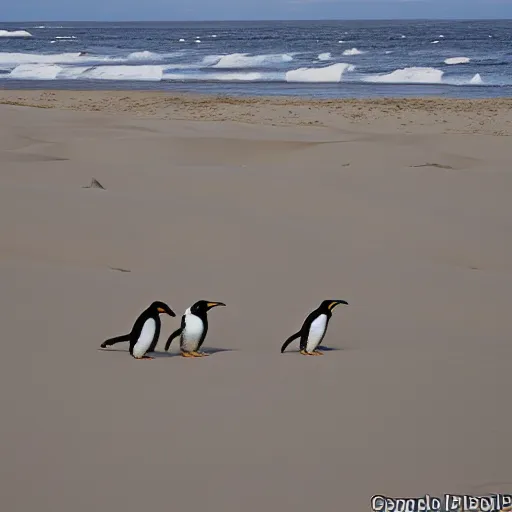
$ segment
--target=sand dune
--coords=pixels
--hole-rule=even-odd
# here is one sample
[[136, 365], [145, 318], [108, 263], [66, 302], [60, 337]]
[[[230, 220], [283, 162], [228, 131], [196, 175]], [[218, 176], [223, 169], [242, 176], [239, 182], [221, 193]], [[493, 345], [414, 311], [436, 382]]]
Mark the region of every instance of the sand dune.
[[[401, 126], [401, 121], [362, 102], [363, 119], [336, 118], [320, 108], [311, 113], [322, 127], [285, 124], [269, 105], [255, 108], [253, 124], [155, 118], [151, 116], [0, 105], [0, 146], [0, 324], [4, 330], [0, 377], [3, 503], [7, 511], [134, 511], [157, 508], [222, 511], [369, 510], [371, 495], [418, 496], [423, 494], [505, 492], [512, 488], [512, 471], [508, 454], [512, 291], [511, 190], [508, 137], [488, 135], [506, 128], [508, 109], [472, 135], [472, 116], [485, 116], [476, 102], [474, 111], [443, 110], [447, 123], [428, 124], [431, 114], [412, 109], [402, 116], [426, 121]], [[137, 315], [154, 299], [166, 301], [178, 314], [177, 319], [164, 318], [158, 358], [148, 363], [133, 360], [122, 344], [109, 351], [98, 350], [102, 340], [128, 331]], [[179, 315], [199, 298], [223, 301], [228, 307], [212, 312], [206, 347], [219, 350], [209, 358], [189, 360], [162, 352], [165, 339], [179, 323]], [[351, 305], [336, 309], [324, 344], [331, 349], [324, 357], [306, 358], [292, 351], [279, 355], [280, 343], [299, 328], [306, 314], [325, 298], [346, 299]], [[89, 93], [67, 92], [59, 101], [71, 95], [86, 103]], [[85, 188], [94, 176], [106, 190]], [[226, 116], [241, 114], [236, 105], [224, 107]], [[31, 101], [36, 93], [8, 92]]]

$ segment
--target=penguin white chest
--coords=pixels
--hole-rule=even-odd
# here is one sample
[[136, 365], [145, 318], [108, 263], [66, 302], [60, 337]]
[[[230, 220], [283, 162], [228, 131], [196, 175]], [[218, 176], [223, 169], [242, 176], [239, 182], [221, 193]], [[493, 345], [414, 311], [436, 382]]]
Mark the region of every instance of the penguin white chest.
[[147, 351], [154, 340], [154, 338], [156, 331], [156, 323], [153, 318], [149, 318], [144, 324], [138, 339], [133, 349], [133, 356], [136, 358], [140, 358], [144, 356]]
[[310, 352], [314, 351], [322, 340], [324, 336], [326, 331], [327, 321], [327, 315], [322, 314], [311, 323], [310, 329], [306, 346], [306, 351]]
[[202, 320], [197, 316], [193, 314], [187, 314], [185, 318], [185, 327], [182, 334], [182, 348], [187, 351], [193, 351], [197, 350], [198, 346], [203, 334], [204, 329], [204, 325]]

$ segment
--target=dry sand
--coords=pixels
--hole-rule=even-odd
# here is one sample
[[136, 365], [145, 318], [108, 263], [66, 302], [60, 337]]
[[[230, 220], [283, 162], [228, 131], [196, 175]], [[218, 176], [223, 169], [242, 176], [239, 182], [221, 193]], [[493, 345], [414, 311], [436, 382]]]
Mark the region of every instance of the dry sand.
[[[0, 320], [3, 348], [0, 371], [1, 503], [5, 512], [133, 512], [143, 510], [238, 512], [367, 511], [373, 494], [416, 497], [424, 494], [505, 492], [512, 490], [510, 380], [512, 320], [512, 180], [510, 135], [512, 101], [399, 100], [328, 102], [210, 99], [149, 93], [36, 92], [2, 91], [0, 104]], [[211, 311], [207, 346], [220, 350], [206, 359], [185, 359], [160, 352], [154, 361], [135, 361], [121, 344], [115, 352], [98, 350], [103, 339], [127, 332], [137, 315], [153, 300], [164, 300], [180, 314], [199, 298], [226, 302], [229, 307]], [[324, 345], [333, 348], [322, 357], [303, 357], [293, 350], [279, 355], [280, 345], [323, 298], [346, 299], [351, 306], [336, 308]], [[180, 320], [164, 318], [159, 351]], [[95, 177], [106, 189], [86, 188]]]

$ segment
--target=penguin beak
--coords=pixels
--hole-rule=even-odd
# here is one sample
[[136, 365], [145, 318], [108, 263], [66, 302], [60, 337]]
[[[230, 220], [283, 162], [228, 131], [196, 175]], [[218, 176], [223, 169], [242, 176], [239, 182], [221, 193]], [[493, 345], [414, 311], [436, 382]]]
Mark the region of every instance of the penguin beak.
[[166, 309], [162, 308], [158, 308], [158, 312], [162, 314], [165, 313], [172, 317], [174, 317], [177, 315], [169, 308]]
[[227, 305], [221, 302], [208, 302], [207, 305], [209, 309], [219, 306], [225, 306]]
[[340, 304], [348, 305], [348, 302], [347, 302], [343, 300], [335, 300], [337, 301], [332, 301], [330, 305], [329, 304], [329, 309], [331, 309], [331, 310], [335, 307]]

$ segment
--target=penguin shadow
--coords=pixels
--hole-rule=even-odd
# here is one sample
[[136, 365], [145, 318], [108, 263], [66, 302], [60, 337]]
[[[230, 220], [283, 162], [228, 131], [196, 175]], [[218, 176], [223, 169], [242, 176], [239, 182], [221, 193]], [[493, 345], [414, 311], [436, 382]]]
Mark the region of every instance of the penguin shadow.
[[[148, 356], [156, 359], [174, 357], [181, 355], [178, 353], [174, 353], [162, 351], [154, 351], [156, 352], [147, 353]], [[99, 347], [97, 350], [101, 352], [110, 352], [125, 353], [129, 353], [129, 350], [127, 349], [108, 348], [108, 347], [103, 348]]]
[[[208, 356], [209, 356], [226, 352], [232, 352], [237, 350], [235, 349], [218, 348], [210, 347], [203, 347], [199, 350]], [[156, 358], [161, 357], [182, 357], [181, 352], [177, 351], [172, 352], [170, 351], [167, 352], [164, 351], [160, 352], [156, 352], [147, 354]]]
[[152, 357], [155, 359], [162, 359], [175, 357], [180, 355], [177, 353], [168, 352], [162, 351], [157, 351], [146, 354], [150, 357]]
[[100, 347], [96, 349], [101, 352], [115, 352], [124, 353], [128, 353], [129, 351], [128, 349], [124, 349], [108, 348], [107, 347], [103, 348]]
[[203, 350], [201, 351], [209, 355], [213, 355], [219, 353], [230, 352], [234, 352], [238, 350], [237, 349], [227, 348], [225, 348], [203, 347], [205, 348], [200, 349]]
[[[317, 349], [322, 352], [328, 353], [329, 352], [343, 352], [355, 350], [351, 347], [336, 347], [318, 346]], [[301, 352], [300, 351], [299, 349], [294, 349], [296, 350], [291, 350], [287, 351], [283, 354], [282, 355], [297, 353]]]
[[336, 351], [340, 351], [344, 349], [343, 348], [337, 347], [329, 347], [319, 345], [318, 350], [326, 352]]
[[344, 352], [356, 350], [358, 349], [355, 347], [350, 346], [336, 347], [332, 347], [320, 346], [319, 345], [318, 350], [326, 352], [337, 352], [339, 351]]
[[[181, 353], [168, 351], [169, 352], [161, 351], [157, 351], [149, 353], [147, 355], [156, 359], [164, 358], [181, 357]], [[201, 351], [208, 355], [214, 355], [218, 353], [229, 352], [233, 352], [237, 349], [213, 348], [214, 347], [209, 348], [205, 347]], [[125, 353], [129, 353], [129, 350], [127, 349], [107, 348], [109, 347], [102, 348], [100, 346], [97, 350], [101, 352], [110, 352]]]

